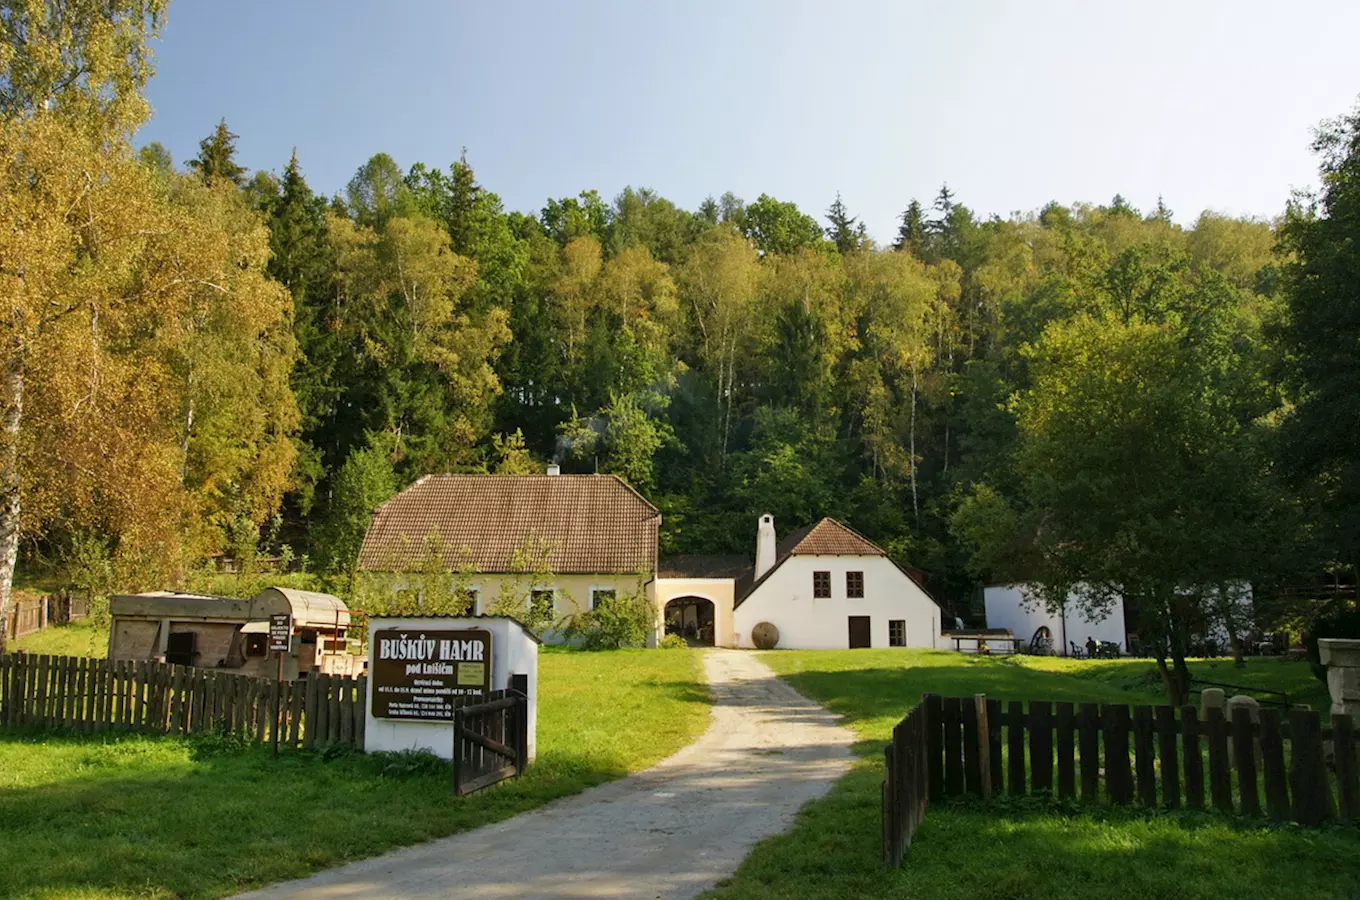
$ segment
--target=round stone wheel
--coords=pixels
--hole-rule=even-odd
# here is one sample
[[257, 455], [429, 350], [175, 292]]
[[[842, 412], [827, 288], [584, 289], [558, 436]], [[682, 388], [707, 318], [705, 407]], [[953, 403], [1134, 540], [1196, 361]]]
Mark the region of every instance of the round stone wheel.
[[779, 639], [779, 632], [776, 626], [768, 622], [761, 622], [752, 629], [752, 641], [758, 649], [767, 650], [775, 648]]

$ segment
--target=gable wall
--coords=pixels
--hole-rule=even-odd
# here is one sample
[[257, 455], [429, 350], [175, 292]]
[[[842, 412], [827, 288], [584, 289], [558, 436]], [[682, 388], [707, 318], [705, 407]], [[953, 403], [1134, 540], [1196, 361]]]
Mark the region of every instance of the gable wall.
[[[870, 616], [872, 648], [889, 647], [889, 620], [906, 621], [906, 647], [940, 647], [940, 609], [924, 591], [885, 557], [838, 557], [792, 556], [786, 560], [735, 610], [733, 628], [737, 647], [753, 647], [749, 633], [760, 622], [769, 621], [780, 631], [779, 649], [846, 649], [849, 643], [849, 616]], [[830, 571], [832, 596], [828, 599], [813, 599], [813, 571]], [[863, 571], [865, 583], [864, 599], [846, 598], [846, 572]]]

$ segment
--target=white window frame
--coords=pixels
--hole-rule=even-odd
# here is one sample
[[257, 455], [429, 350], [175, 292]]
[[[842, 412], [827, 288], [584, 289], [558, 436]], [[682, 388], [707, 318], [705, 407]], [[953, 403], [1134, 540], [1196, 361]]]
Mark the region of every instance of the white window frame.
[[610, 585], [592, 585], [589, 589], [589, 610], [594, 610], [596, 607], [596, 597], [597, 593], [606, 592], [610, 593], [617, 597], [618, 593], [617, 587]]
[[469, 594], [473, 595], [473, 603], [470, 615], [476, 616], [483, 614], [482, 605], [483, 590], [480, 584], [474, 585], [469, 585], [464, 588]]
[[527, 613], [533, 610], [534, 594], [541, 592], [551, 592], [552, 604], [551, 612], [554, 617], [556, 616], [556, 603], [558, 592], [555, 585], [536, 585], [529, 588], [526, 598], [526, 604], [525, 609]]

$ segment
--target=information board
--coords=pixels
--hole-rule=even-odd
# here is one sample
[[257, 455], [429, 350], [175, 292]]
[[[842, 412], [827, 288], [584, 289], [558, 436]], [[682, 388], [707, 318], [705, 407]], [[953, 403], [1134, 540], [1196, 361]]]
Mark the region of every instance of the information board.
[[290, 642], [292, 630], [291, 625], [291, 617], [287, 614], [272, 614], [270, 618], [269, 631], [269, 652], [287, 652], [290, 648]]
[[370, 676], [371, 712], [377, 718], [430, 721], [452, 721], [455, 698], [485, 695], [491, 687], [492, 634], [485, 630], [430, 630], [391, 629], [374, 632]]

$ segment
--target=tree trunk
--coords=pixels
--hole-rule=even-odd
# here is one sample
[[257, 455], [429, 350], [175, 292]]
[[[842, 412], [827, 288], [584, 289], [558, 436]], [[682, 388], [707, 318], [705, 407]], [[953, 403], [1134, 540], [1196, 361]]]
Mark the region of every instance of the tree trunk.
[[3, 365], [2, 382], [0, 386], [0, 504], [0, 655], [7, 651], [8, 625], [20, 532], [20, 495], [19, 438], [22, 419], [25, 370], [25, 348], [21, 338], [16, 338], [9, 349]]
[[910, 482], [912, 497], [914, 520], [917, 530], [919, 530], [920, 522], [916, 472], [917, 468], [917, 460], [915, 450], [916, 422], [916, 415], [918, 383], [916, 366], [912, 366], [912, 375], [909, 444], [910, 466]]

